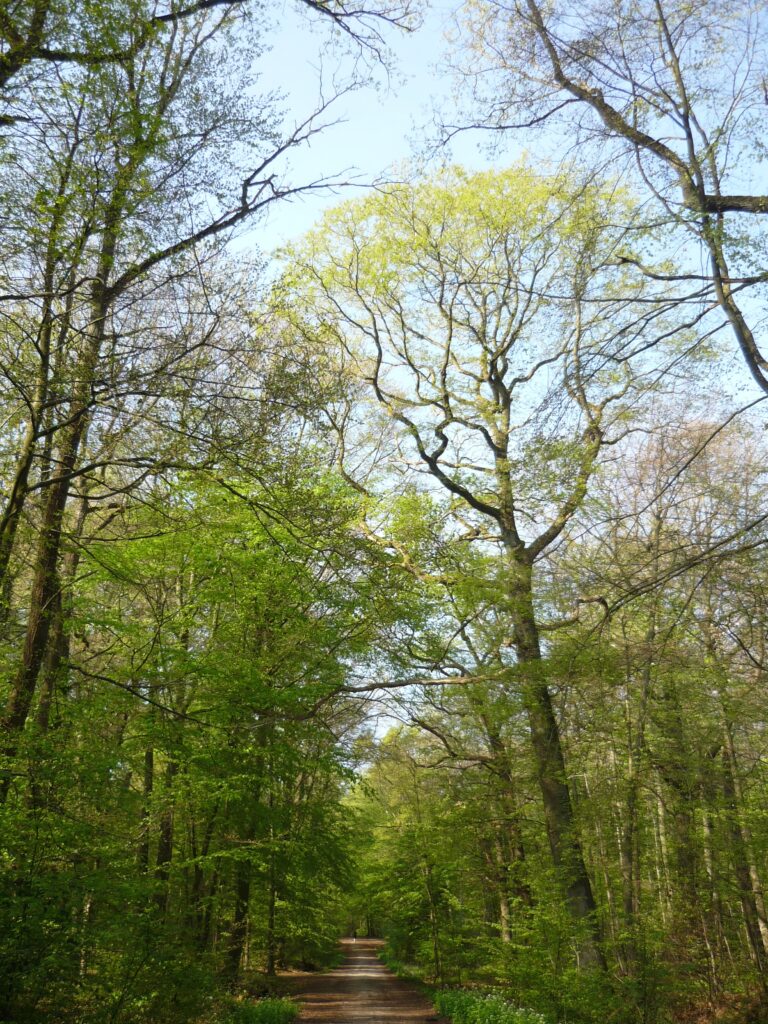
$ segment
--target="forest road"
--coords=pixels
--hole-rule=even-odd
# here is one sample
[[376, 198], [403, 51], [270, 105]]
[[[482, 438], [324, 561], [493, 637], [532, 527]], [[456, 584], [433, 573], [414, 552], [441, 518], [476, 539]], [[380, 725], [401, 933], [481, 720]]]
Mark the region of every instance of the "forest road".
[[301, 1024], [433, 1024], [439, 1019], [427, 999], [406, 981], [398, 978], [378, 960], [377, 955], [382, 945], [381, 941], [365, 939], [341, 941], [345, 960], [338, 968], [325, 974], [304, 978], [294, 991], [303, 1004], [298, 1020]]

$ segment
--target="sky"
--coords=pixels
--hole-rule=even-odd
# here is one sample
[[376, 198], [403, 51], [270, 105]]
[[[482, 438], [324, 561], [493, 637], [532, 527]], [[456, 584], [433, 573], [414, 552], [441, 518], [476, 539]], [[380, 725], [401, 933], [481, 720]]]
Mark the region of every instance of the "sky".
[[[306, 183], [326, 177], [355, 182], [354, 186], [273, 203], [267, 215], [236, 241], [236, 250], [255, 249], [266, 255], [312, 228], [326, 208], [363, 192], [372, 182], [403, 177], [403, 163], [419, 158], [425, 139], [435, 137], [435, 110], [455, 112], [452, 77], [445, 68], [447, 41], [460, 0], [432, 0], [420, 27], [410, 34], [393, 29], [384, 33], [393, 58], [390, 80], [379, 68], [372, 85], [341, 97], [327, 116], [334, 123], [290, 155], [291, 181]], [[304, 120], [317, 106], [322, 81], [327, 97], [333, 90], [334, 76], [349, 75], [350, 60], [323, 52], [327, 25], [323, 19], [302, 12], [296, 0], [278, 0], [267, 5], [275, 24], [267, 30], [270, 50], [259, 62], [262, 89], [282, 92], [285, 128]], [[473, 169], [508, 165], [524, 151], [519, 139], [491, 155], [487, 149], [488, 134], [467, 132], [455, 137], [449, 158]], [[719, 386], [747, 400], [754, 396], [750, 380], [734, 350], [735, 369], [726, 373]], [[675, 254], [681, 259], [696, 258], [698, 250], [685, 249]], [[546, 133], [537, 134], [536, 151], [548, 146]], [[435, 163], [449, 155], [442, 150]], [[555, 151], [559, 140], [552, 138]]]
[[[394, 67], [389, 83], [380, 69], [374, 85], [341, 97], [327, 117], [337, 122], [291, 156], [292, 177], [298, 181], [310, 181], [326, 175], [356, 181], [356, 186], [331, 194], [275, 204], [269, 218], [255, 229], [250, 238], [266, 252], [309, 229], [325, 208], [363, 189], [366, 184], [385, 177], [396, 178], [403, 162], [416, 158], [425, 137], [433, 134], [434, 106], [450, 109], [452, 83], [449, 75], [439, 69], [447, 46], [445, 38], [456, 4], [450, 0], [434, 0], [420, 28], [410, 34], [391, 30], [385, 34], [392, 51]], [[271, 50], [260, 62], [263, 88], [277, 88], [285, 94], [286, 121], [291, 124], [304, 119], [317, 103], [321, 76], [330, 86], [339, 58], [321, 56], [322, 35], [318, 33], [318, 17], [306, 18], [288, 0], [280, 6], [279, 27], [270, 34]], [[458, 138], [452, 148], [452, 158], [472, 168], [487, 167], [493, 161], [469, 133]], [[349, 70], [349, 59], [341, 67]]]

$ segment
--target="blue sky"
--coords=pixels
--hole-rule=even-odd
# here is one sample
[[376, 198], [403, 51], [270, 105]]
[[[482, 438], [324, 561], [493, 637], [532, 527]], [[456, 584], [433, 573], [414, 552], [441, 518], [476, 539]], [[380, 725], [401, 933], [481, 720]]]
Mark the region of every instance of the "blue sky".
[[[366, 183], [399, 177], [398, 169], [406, 161], [417, 158], [426, 138], [434, 134], [434, 110], [452, 111], [455, 107], [452, 78], [443, 68], [448, 45], [445, 38], [460, 0], [432, 0], [421, 27], [410, 35], [392, 29], [386, 35], [393, 56], [390, 81], [379, 69], [372, 85], [342, 97], [327, 118], [340, 121], [291, 154], [291, 180], [299, 184], [328, 176], [357, 181], [357, 187], [275, 203], [268, 216], [238, 240], [237, 249], [257, 248], [266, 254], [311, 228], [324, 209], [363, 191]], [[350, 64], [337, 54], [322, 54], [327, 37], [320, 19], [301, 13], [295, 0], [282, 0], [269, 8], [275, 25], [267, 31], [272, 50], [259, 62], [263, 90], [276, 90], [284, 94], [285, 126], [304, 120], [317, 105], [322, 77], [327, 95], [331, 93], [334, 75], [349, 75]], [[509, 137], [509, 145], [492, 157], [483, 145], [490, 139], [481, 133], [465, 133], [454, 141], [450, 158], [473, 168], [508, 164], [523, 151], [524, 139]], [[722, 389], [727, 382], [744, 397], [751, 397], [753, 389], [729, 338], [725, 344], [737, 364], [735, 373], [727, 373], [720, 383]], [[558, 150], [558, 138], [550, 138], [539, 132], [534, 143], [538, 156], [553, 142], [552, 150]], [[682, 259], [697, 258], [697, 252], [687, 246], [676, 254]]]
[[[446, 47], [444, 35], [456, 4], [449, 0], [436, 0], [426, 13], [422, 27], [409, 35], [393, 30], [387, 33], [395, 63], [389, 83], [380, 69], [376, 77], [376, 85], [342, 97], [327, 115], [330, 120], [342, 120], [314, 138], [310, 144], [294, 152], [291, 158], [292, 179], [302, 181], [337, 175], [365, 184], [385, 177], [397, 177], [397, 166], [417, 156], [424, 137], [430, 135], [434, 106], [449, 106], [452, 86], [450, 76], [439, 69]], [[323, 36], [318, 30], [318, 18], [306, 19], [288, 1], [280, 8], [278, 29], [270, 34], [272, 49], [260, 63], [264, 89], [277, 88], [287, 96], [284, 105], [289, 123], [302, 120], [318, 103], [321, 64], [328, 93], [339, 64], [338, 57], [321, 55]], [[289, 203], [276, 204], [268, 220], [260, 224], [250, 236], [257, 245], [267, 251], [310, 228], [324, 208], [354, 194], [356, 189], [344, 189], [335, 196], [315, 195]], [[453, 144], [452, 158], [472, 167], [485, 167], [492, 161], [481, 148], [478, 136], [463, 135]], [[349, 60], [342, 62], [342, 74], [349, 69]]]

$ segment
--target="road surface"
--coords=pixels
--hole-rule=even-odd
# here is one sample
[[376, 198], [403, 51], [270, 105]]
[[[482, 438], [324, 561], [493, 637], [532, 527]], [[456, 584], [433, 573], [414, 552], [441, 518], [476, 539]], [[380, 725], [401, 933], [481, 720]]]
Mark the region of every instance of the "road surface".
[[299, 1019], [300, 1024], [435, 1024], [438, 1020], [434, 1010], [426, 998], [407, 982], [397, 978], [376, 958], [382, 944], [379, 940], [359, 939], [355, 942], [348, 938], [341, 943], [345, 958], [341, 966], [330, 972], [304, 979], [296, 992], [303, 1004]]

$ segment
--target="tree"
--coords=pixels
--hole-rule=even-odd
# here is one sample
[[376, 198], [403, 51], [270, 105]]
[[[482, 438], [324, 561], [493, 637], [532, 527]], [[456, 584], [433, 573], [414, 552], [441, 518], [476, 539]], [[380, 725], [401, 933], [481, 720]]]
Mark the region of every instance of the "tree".
[[[528, 747], [521, 689], [510, 686], [500, 648], [506, 625], [494, 594], [493, 553], [463, 541], [451, 531], [451, 515], [435, 496], [406, 492], [389, 524], [388, 541], [405, 562], [418, 567], [431, 593], [431, 617], [409, 644], [411, 686], [396, 692], [397, 713], [416, 728], [382, 740], [366, 775], [371, 839], [363, 860], [364, 891], [395, 958], [434, 973], [427, 895], [421, 884], [419, 850], [429, 856], [430, 872], [438, 882], [438, 937], [443, 973], [508, 987], [516, 998], [555, 1019], [661, 1021], [674, 1005], [718, 1006], [745, 992], [744, 1005], [762, 1005], [764, 818], [757, 810], [765, 782], [762, 729], [764, 616], [761, 552], [766, 532], [753, 524], [764, 506], [765, 476], [759, 425], [674, 424], [675, 411], [663, 404], [656, 428], [628, 434], [596, 473], [566, 539], [538, 562], [537, 600], [548, 616], [545, 667], [557, 718], [580, 839], [604, 930], [603, 947], [611, 968], [611, 985], [593, 986], [564, 959], [563, 900], [553, 875]], [[727, 546], [741, 523], [749, 531], [741, 550]], [[580, 616], [570, 614], [580, 596]]]
[[[117, 485], [126, 494], [139, 485], [150, 466], [174, 459], [172, 437], [196, 429], [187, 417], [172, 423], [156, 449], [129, 456], [127, 436], [148, 413], [147, 400], [161, 408], [180, 381], [206, 380], [217, 373], [212, 345], [223, 343], [234, 291], [214, 269], [232, 232], [281, 199], [328, 183], [291, 184], [280, 177], [279, 161], [319, 130], [320, 109], [293, 129], [282, 130], [269, 97], [260, 105], [249, 100], [261, 40], [241, 30], [249, 16], [248, 5], [214, 2], [161, 14], [133, 10], [118, 14], [106, 4], [75, 11], [83, 20], [70, 25], [65, 6], [41, 2], [14, 27], [10, 14], [4, 28], [20, 78], [14, 81], [14, 98], [31, 116], [14, 116], [6, 141], [5, 161], [11, 172], [7, 203], [16, 207], [6, 238], [4, 316], [10, 338], [6, 399], [14, 431], [7, 436], [8, 488], [0, 515], [0, 588], [8, 613], [12, 585], [19, 570], [18, 529], [33, 502], [36, 538], [30, 560], [25, 637], [0, 726], [5, 757], [12, 763], [33, 703], [57, 611], [62, 540], [70, 533], [71, 492], [78, 486], [82, 502], [108, 501], [109, 487], [86, 494], [89, 476], [112, 460], [137, 472]], [[405, 8], [359, 9], [357, 22], [343, 6], [334, 12], [334, 20], [345, 27], [405, 19]], [[73, 49], [52, 50], [42, 42], [44, 34], [73, 36]], [[12, 774], [0, 780], [0, 796], [5, 799]], [[39, 82], [34, 69], [40, 61], [48, 67]], [[116, 456], [113, 440], [122, 434], [123, 450]], [[239, 302], [248, 284], [242, 279]]]
[[[338, 346], [351, 376], [366, 383], [393, 427], [403, 465], [415, 460], [415, 480], [426, 475], [446, 493], [457, 532], [496, 553], [487, 583], [505, 632], [503, 662], [508, 685], [521, 687], [554, 862], [562, 874], [572, 919], [580, 927], [579, 958], [586, 966], [602, 962], [595, 900], [584, 860], [549, 686], [536, 590], [537, 563], [563, 535], [584, 498], [603, 449], [620, 432], [628, 398], [637, 386], [626, 368], [627, 337], [639, 335], [660, 314], [655, 304], [644, 306], [638, 280], [610, 271], [624, 236], [605, 226], [616, 221], [609, 192], [565, 177], [541, 177], [523, 165], [501, 174], [472, 175], [457, 170], [347, 206], [328, 216], [302, 247], [290, 254], [296, 329]], [[592, 304], [592, 297], [608, 298], [621, 287], [622, 299], [614, 304]], [[633, 289], [637, 304], [626, 300]]]
[[[727, 6], [711, 1], [692, 5], [682, 0], [648, 0], [636, 5], [617, 0], [608, 3], [542, 4], [535, 0], [468, 4], [467, 43], [472, 59], [467, 75], [475, 83], [479, 126], [504, 131], [550, 125], [578, 149], [594, 141], [608, 160], [617, 151], [629, 155], [632, 181], [656, 200], [659, 211], [683, 237], [697, 240], [709, 269], [703, 273], [694, 259], [689, 273], [679, 276], [660, 265], [647, 267], [650, 277], [681, 289], [680, 301], [708, 300], [711, 295], [733, 333], [751, 375], [763, 392], [768, 391], [768, 363], [759, 342], [748, 292], [765, 283], [764, 244], [759, 233], [768, 208], [767, 194], [741, 192], [764, 155], [766, 7], [762, 0], [740, 0]], [[641, 260], [630, 251], [624, 258]]]
[[[554, 557], [553, 578], [570, 579], [577, 591], [602, 595], [574, 632], [559, 633], [557, 658], [570, 681], [568, 704], [563, 710], [573, 763], [590, 789], [582, 797], [597, 844], [619, 962], [627, 976], [636, 978], [639, 1005], [659, 998], [647, 986], [652, 962], [663, 963], [664, 943], [702, 979], [713, 1003], [730, 982], [719, 963], [729, 943], [739, 948], [739, 971], [750, 977], [750, 958], [759, 979], [764, 952], [760, 929], [760, 869], [742, 840], [740, 813], [727, 810], [738, 803], [729, 787], [729, 760], [719, 705], [724, 693], [741, 691], [735, 664], [729, 674], [711, 653], [715, 635], [722, 636], [731, 587], [728, 577], [766, 543], [762, 520], [764, 481], [757, 437], [749, 423], [724, 429], [704, 422], [694, 427], [665, 424], [642, 442], [636, 439], [600, 480], [600, 498], [592, 509], [584, 508], [582, 542]], [[671, 994], [683, 979], [671, 960], [662, 983]], [[756, 715], [736, 698], [745, 735], [751, 734]], [[741, 918], [738, 940], [732, 935], [730, 920], [733, 913]], [[741, 524], [747, 531], [732, 548]]]
[[[172, 4], [164, 11], [138, 0], [130, 0], [118, 9], [106, 4], [88, 6], [76, 0], [32, 0], [15, 5], [2, 15], [0, 23], [0, 96], [9, 106], [0, 115], [0, 124], [9, 125], [26, 117], [13, 109], [18, 101], [13, 79], [25, 72], [37, 78], [47, 70], [62, 70], [68, 65], [94, 68], [131, 61], [164, 32], [182, 29], [185, 22], [210, 11], [247, 18], [253, 5], [247, 0], [194, 0], [189, 4]], [[300, 4], [315, 15], [328, 20], [359, 46], [371, 50], [381, 58], [385, 45], [379, 26], [386, 24], [406, 28], [411, 24], [413, 12], [409, 3], [353, 5], [342, 2], [331, 5], [315, 0], [299, 0]]]
[[27, 729], [21, 739], [18, 762], [28, 770], [24, 800], [9, 799], [3, 810], [3, 997], [6, 1015], [38, 1010], [51, 1019], [95, 1020], [106, 997], [117, 1019], [174, 1020], [198, 1012], [206, 994], [260, 969], [270, 974], [281, 964], [322, 964], [333, 953], [340, 903], [350, 875], [352, 829], [341, 800], [354, 758], [352, 743], [365, 707], [346, 693], [353, 670], [376, 658], [379, 640], [411, 604], [410, 582], [355, 528], [361, 499], [334, 474], [310, 459], [305, 437], [268, 481], [202, 480], [199, 475], [144, 486], [142, 507], [130, 507], [81, 539], [81, 561], [68, 615], [69, 651], [47, 700], [48, 730]]

